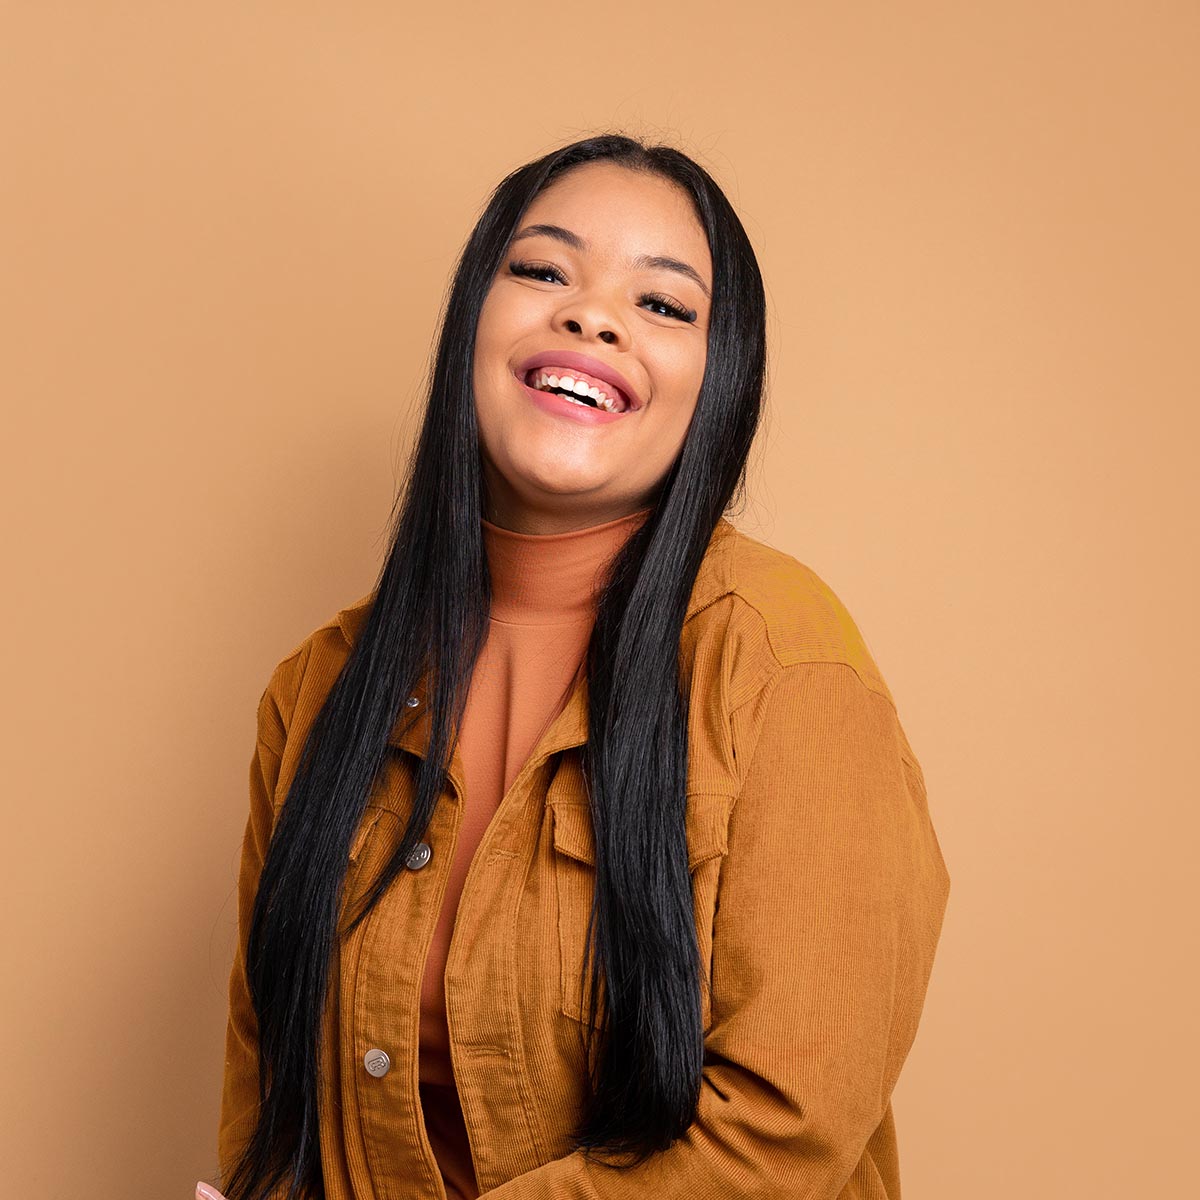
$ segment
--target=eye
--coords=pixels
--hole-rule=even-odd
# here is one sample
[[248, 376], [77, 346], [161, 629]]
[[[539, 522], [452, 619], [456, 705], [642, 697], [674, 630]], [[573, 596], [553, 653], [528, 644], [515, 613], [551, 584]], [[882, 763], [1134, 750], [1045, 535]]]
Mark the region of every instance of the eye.
[[697, 315], [695, 310], [685, 308], [667, 297], [656, 294], [648, 294], [642, 297], [643, 302], [647, 302], [667, 308], [668, 314], [688, 323], [695, 323]]
[[[656, 315], [667, 315], [686, 323], [694, 323], [698, 317], [696, 311], [685, 307], [670, 298], [658, 293], [645, 293], [640, 298], [640, 303], [658, 307], [667, 310]], [[552, 281], [566, 283], [565, 277], [557, 268], [547, 264], [539, 264], [521, 260], [514, 260], [509, 263], [509, 270], [512, 275], [530, 278], [540, 278], [549, 276]]]
[[565, 278], [557, 268], [547, 265], [537, 264], [518, 260], [509, 263], [509, 269], [512, 274], [525, 277], [534, 278], [546, 275], [550, 275], [560, 282], [565, 282]]

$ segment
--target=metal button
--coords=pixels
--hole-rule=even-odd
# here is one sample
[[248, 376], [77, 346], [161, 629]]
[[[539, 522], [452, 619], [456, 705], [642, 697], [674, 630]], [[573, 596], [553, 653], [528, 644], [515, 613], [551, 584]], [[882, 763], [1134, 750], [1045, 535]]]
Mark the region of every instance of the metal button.
[[415, 695], [407, 697], [406, 704], [410, 707], [416, 707], [420, 703], [419, 698]]
[[430, 861], [432, 854], [431, 846], [424, 842], [419, 842], [413, 848], [405, 860], [408, 867], [413, 870], [421, 869]]
[[387, 1053], [380, 1048], [372, 1048], [365, 1053], [364, 1062], [366, 1069], [372, 1076], [380, 1077], [386, 1074], [390, 1067], [391, 1061]]

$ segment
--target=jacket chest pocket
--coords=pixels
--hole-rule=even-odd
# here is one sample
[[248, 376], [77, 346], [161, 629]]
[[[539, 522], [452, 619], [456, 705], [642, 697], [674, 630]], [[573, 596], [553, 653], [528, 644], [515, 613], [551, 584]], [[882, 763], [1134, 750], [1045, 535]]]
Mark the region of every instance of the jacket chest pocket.
[[[347, 868], [343, 883], [343, 901], [356, 897], [365, 890], [359, 877], [363, 872], [365, 859], [370, 869], [368, 879], [373, 878], [376, 872], [382, 865], [381, 856], [386, 849], [389, 836], [394, 832], [398, 819], [394, 813], [379, 804], [368, 802], [358, 827], [352, 837], [347, 856]], [[277, 825], [283, 803], [277, 803], [274, 807], [273, 826]]]
[[[561, 1013], [581, 1023], [585, 1017], [585, 982], [581, 977], [588, 921], [595, 884], [595, 841], [587, 804], [574, 801], [557, 801], [552, 804], [554, 860], [553, 868], [558, 907], [558, 929]], [[685, 821], [694, 916], [702, 972], [701, 1009], [703, 1028], [707, 1031], [711, 1024], [711, 970], [713, 931], [721, 866], [728, 849], [727, 832], [734, 797], [723, 794], [696, 793], [688, 795]], [[597, 1025], [603, 1012], [596, 1013]]]

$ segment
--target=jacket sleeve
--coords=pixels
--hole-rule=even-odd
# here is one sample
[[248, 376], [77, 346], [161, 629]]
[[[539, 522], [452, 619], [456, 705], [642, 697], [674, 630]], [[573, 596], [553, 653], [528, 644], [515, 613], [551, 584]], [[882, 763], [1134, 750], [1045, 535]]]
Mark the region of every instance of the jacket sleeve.
[[238, 883], [238, 934], [228, 989], [229, 1000], [224, 1071], [218, 1134], [218, 1161], [221, 1183], [227, 1182], [237, 1155], [253, 1133], [258, 1111], [258, 1032], [246, 978], [246, 946], [260, 873], [273, 828], [274, 795], [286, 733], [277, 697], [280, 674], [278, 667], [259, 702], [257, 739], [249, 770], [249, 809], [242, 842]]
[[585, 1158], [582, 1149], [542, 1165], [483, 1194], [492, 1200], [639, 1200], [649, 1195], [712, 1198], [835, 1200], [883, 1118], [918, 1025], [949, 893], [949, 877], [927, 809], [924, 781], [889, 696], [863, 682], [852, 667], [836, 662], [802, 662], [781, 666], [753, 701], [747, 725], [750, 761], [731, 815], [714, 927], [712, 974], [713, 1021], [707, 1034], [698, 1114], [684, 1136], [640, 1166], [622, 1169]]

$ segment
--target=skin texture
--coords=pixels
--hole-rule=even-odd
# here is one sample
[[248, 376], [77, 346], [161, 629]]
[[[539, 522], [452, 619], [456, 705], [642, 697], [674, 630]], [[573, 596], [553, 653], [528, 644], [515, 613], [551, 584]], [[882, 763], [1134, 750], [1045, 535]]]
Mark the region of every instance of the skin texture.
[[[541, 192], [529, 206], [492, 282], [477, 328], [473, 375], [485, 484], [485, 517], [503, 528], [534, 535], [567, 532], [616, 519], [649, 506], [681, 448], [694, 411], [705, 367], [710, 300], [700, 283], [667, 268], [635, 268], [631, 261], [638, 255], [670, 256], [693, 267], [711, 294], [712, 264], [707, 239], [685, 191], [664, 178], [600, 161], [574, 168]], [[575, 349], [618, 369], [642, 398], [644, 407], [611, 422], [591, 425], [548, 413], [529, 400], [514, 372], [527, 356], [547, 349]], [[520, 232], [532, 224], [561, 225], [587, 241], [584, 251], [546, 234], [521, 239]], [[697, 314], [693, 323], [678, 318], [645, 293], [656, 293]], [[514, 259], [558, 270], [529, 277], [511, 274], [509, 265]]]

